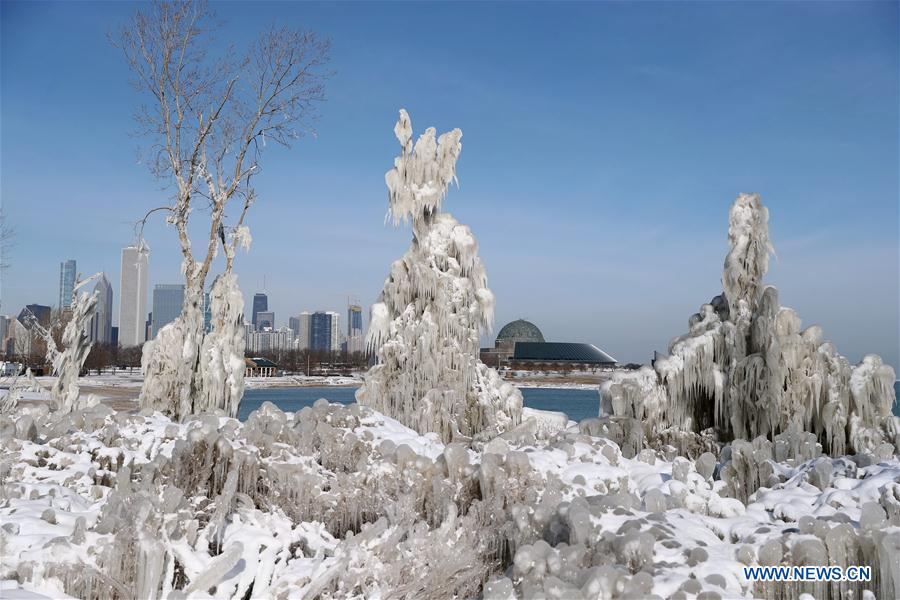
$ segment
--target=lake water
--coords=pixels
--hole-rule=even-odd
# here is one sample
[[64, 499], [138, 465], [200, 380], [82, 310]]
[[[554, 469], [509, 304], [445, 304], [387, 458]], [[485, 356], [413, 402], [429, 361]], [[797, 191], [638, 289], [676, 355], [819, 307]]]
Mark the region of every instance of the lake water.
[[[357, 388], [347, 387], [295, 387], [293, 388], [275, 388], [246, 390], [240, 406], [239, 419], [244, 420], [265, 401], [270, 401], [286, 412], [294, 412], [311, 405], [319, 398], [324, 398], [332, 402], [347, 404], [355, 401], [354, 394]], [[525, 405], [534, 409], [561, 411], [566, 413], [570, 419], [579, 421], [585, 418], [597, 416], [599, 409], [599, 397], [596, 389], [573, 389], [527, 388], [522, 390]], [[894, 403], [894, 414], [900, 416], [900, 403]], [[895, 382], [895, 393], [900, 398], [900, 382]]]
[[[311, 405], [321, 397], [333, 402], [348, 404], [355, 401], [354, 394], [357, 388], [347, 387], [294, 387], [292, 388], [275, 388], [246, 390], [240, 406], [239, 417], [242, 421], [265, 401], [271, 402], [286, 412], [294, 412]], [[599, 397], [597, 389], [569, 389], [527, 388], [522, 390], [525, 405], [532, 408], [565, 412], [571, 419], [579, 421], [585, 418], [598, 416], [599, 408]]]

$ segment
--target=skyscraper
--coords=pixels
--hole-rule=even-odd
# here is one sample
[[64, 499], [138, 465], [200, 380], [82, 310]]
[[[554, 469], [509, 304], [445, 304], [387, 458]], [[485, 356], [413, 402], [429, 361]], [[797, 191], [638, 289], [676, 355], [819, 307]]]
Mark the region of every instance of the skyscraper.
[[59, 294], [59, 301], [58, 306], [62, 309], [71, 307], [72, 298], [76, 276], [76, 262], [73, 258], [60, 263]]
[[101, 273], [100, 277], [94, 287], [94, 291], [98, 293], [98, 300], [91, 321], [89, 338], [92, 343], [109, 344], [112, 342], [112, 315], [113, 293], [112, 288], [105, 275]]
[[297, 329], [295, 330], [297, 341], [297, 350], [305, 350], [310, 348], [310, 313], [307, 311], [302, 311], [295, 319], [297, 322]]
[[46, 328], [50, 327], [52, 316], [52, 310], [50, 306], [35, 304], [28, 304], [19, 314], [18, 321], [27, 328], [31, 329], [31, 317], [33, 316], [37, 323]]
[[184, 301], [185, 284], [157, 284], [154, 288], [153, 292], [152, 315], [152, 338], [156, 338], [160, 329], [177, 318], [181, 314]]
[[252, 318], [251, 322], [254, 327], [258, 326], [257, 318], [259, 312], [264, 312], [268, 310], [267, 295], [264, 293], [256, 293], [253, 299]]
[[347, 339], [347, 351], [350, 353], [362, 352], [364, 348], [362, 317], [362, 307], [357, 304], [348, 304], [348, 310]]
[[331, 352], [341, 352], [342, 338], [343, 338], [340, 323], [340, 313], [330, 311], [327, 313], [331, 318]]
[[275, 313], [272, 311], [261, 311], [256, 314], [257, 320], [256, 327], [257, 331], [263, 331], [267, 329], [274, 330], [275, 328]]
[[309, 350], [323, 350], [330, 351], [332, 346], [332, 320], [331, 316], [333, 313], [319, 311], [312, 313], [309, 317]]
[[140, 239], [137, 244], [122, 249], [119, 299], [119, 344], [124, 347], [133, 346], [143, 344], [146, 339], [145, 316], [147, 312], [147, 285], [149, 249]]

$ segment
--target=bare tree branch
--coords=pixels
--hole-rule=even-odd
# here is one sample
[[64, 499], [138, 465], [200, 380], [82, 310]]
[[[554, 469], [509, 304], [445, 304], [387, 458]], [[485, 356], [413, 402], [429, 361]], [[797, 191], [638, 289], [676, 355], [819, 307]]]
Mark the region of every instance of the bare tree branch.
[[[147, 94], [152, 102], [139, 108], [136, 120], [149, 140], [150, 170], [174, 186], [173, 204], [152, 209], [135, 226], [140, 234], [149, 216], [158, 211], [168, 211], [167, 221], [176, 227], [184, 260], [186, 284], [202, 289], [220, 241], [220, 231], [243, 227], [245, 217], [255, 198], [249, 179], [258, 171], [260, 155], [269, 141], [285, 146], [310, 130], [316, 106], [325, 99], [324, 84], [331, 74], [326, 69], [331, 43], [311, 32], [275, 26], [264, 32], [243, 56], [236, 57], [230, 49], [217, 61], [211, 57], [215, 27], [214, 16], [206, 2], [154, 2], [148, 9], [140, 9], [112, 41], [122, 52], [134, 75], [137, 89]], [[188, 231], [188, 223], [194, 211], [194, 197], [205, 198], [209, 215], [209, 229], [204, 251], [195, 254]], [[244, 200], [237, 219], [228, 224], [225, 211], [234, 197]], [[224, 244], [227, 271], [232, 269], [236, 239]]]

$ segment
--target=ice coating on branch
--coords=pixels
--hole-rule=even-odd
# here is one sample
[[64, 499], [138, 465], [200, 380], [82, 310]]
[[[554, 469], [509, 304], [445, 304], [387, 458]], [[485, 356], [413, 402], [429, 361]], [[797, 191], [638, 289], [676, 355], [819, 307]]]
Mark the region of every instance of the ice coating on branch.
[[61, 338], [62, 349], [58, 349], [51, 332], [39, 324], [35, 319], [31, 318], [31, 326], [43, 338], [47, 348], [47, 359], [52, 365], [54, 374], [57, 378], [51, 389], [51, 396], [58, 411], [68, 412], [79, 406], [79, 402], [87, 402], [87, 399], [80, 400], [79, 386], [77, 381], [92, 346], [88, 333], [89, 325], [99, 298], [97, 289], [93, 293], [79, 292], [81, 288], [99, 275], [98, 273], [87, 278], [78, 280], [74, 285], [69, 317], [64, 327]]
[[690, 332], [670, 342], [668, 356], [657, 359], [652, 370], [618, 374], [601, 386], [601, 408], [620, 421], [627, 418], [641, 420], [642, 442], [658, 448], [667, 443], [692, 456], [729, 440], [782, 439], [785, 447], [798, 449], [802, 446], [787, 440], [798, 440], [808, 432], [825, 453], [835, 457], [852, 452], [896, 453], [900, 443], [898, 419], [892, 416], [894, 370], [872, 354], [854, 367], [827, 341], [818, 325], [802, 329], [800, 318], [792, 309], [780, 307], [776, 288], [762, 284], [772, 247], [768, 235], [768, 212], [755, 194], [741, 194], [732, 206], [729, 221], [730, 250], [726, 258], [722, 280], [725, 293], [704, 305], [689, 321]]
[[478, 243], [469, 229], [439, 209], [450, 183], [455, 180], [455, 164], [461, 148], [458, 128], [435, 139], [435, 130], [429, 127], [412, 146], [412, 128], [408, 114], [403, 109], [394, 131], [403, 149], [385, 178], [389, 191], [389, 214], [395, 223], [412, 221], [413, 241], [405, 256], [394, 262], [377, 303], [373, 305], [367, 344], [376, 352], [378, 363], [369, 371], [357, 395], [359, 402], [373, 407], [421, 433], [436, 432], [446, 441], [456, 438], [490, 437], [517, 426], [521, 420], [521, 393], [512, 386], [502, 381], [496, 372], [479, 361], [479, 329], [491, 326], [494, 298], [487, 286], [486, 272], [478, 256]]

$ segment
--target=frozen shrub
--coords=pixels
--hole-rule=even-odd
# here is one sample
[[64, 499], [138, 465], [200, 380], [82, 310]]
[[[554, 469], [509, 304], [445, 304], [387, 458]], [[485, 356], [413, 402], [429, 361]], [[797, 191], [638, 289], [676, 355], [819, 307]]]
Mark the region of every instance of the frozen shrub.
[[378, 302], [373, 304], [367, 344], [376, 352], [377, 363], [366, 375], [364, 384], [357, 392], [357, 399], [421, 433], [437, 432], [444, 441], [477, 437], [488, 439], [521, 423], [522, 399], [519, 390], [501, 380], [497, 372], [479, 361], [479, 331], [491, 325], [494, 298], [487, 286], [487, 275], [478, 255], [478, 245], [471, 231], [440, 209], [448, 187], [455, 178], [455, 164], [461, 149], [461, 132], [457, 129], [435, 138], [435, 130], [429, 127], [413, 146], [411, 121], [403, 109], [394, 130], [402, 150], [385, 177], [389, 192], [389, 214], [395, 223], [411, 221], [414, 237], [409, 251], [393, 264]]
[[[779, 456], [784, 444], [803, 444], [806, 450], [786, 449], [789, 455], [811, 457], [821, 450], [834, 457], [850, 452], [876, 452], [883, 457], [897, 452], [900, 427], [890, 411], [895, 399], [893, 369], [871, 354], [854, 368], [824, 338], [818, 325], [803, 329], [795, 311], [780, 306], [776, 288], [762, 284], [772, 247], [768, 235], [768, 212], [756, 194], [741, 194], [732, 206], [729, 217], [730, 250], [725, 261], [722, 280], [724, 291], [689, 319], [689, 332], [671, 342], [668, 355], [637, 371], [617, 373], [601, 386], [601, 414], [637, 419], [643, 423], [644, 443], [656, 448], [671, 443], [683, 454], [693, 457], [710, 448], [700, 449], [708, 429], [719, 442], [763, 437], [776, 442]], [[685, 433], [686, 437], [665, 435], [673, 430]]]

